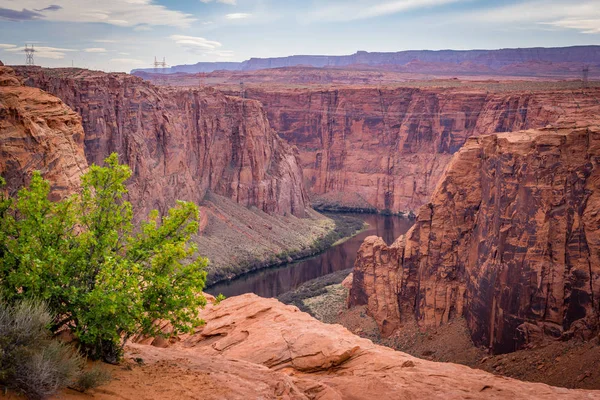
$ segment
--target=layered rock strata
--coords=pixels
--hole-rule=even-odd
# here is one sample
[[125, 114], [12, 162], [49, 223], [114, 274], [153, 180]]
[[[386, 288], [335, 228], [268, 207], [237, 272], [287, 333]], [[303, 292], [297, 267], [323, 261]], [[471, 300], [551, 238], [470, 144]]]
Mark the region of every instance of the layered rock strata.
[[0, 176], [6, 179], [8, 192], [12, 195], [19, 188], [28, 182], [32, 172], [38, 169], [44, 177], [52, 183], [52, 197], [60, 198], [73, 192], [79, 187], [81, 174], [85, 172], [88, 167], [83, 148], [84, 134], [80, 117], [58, 98], [39, 89], [23, 86], [11, 68], [4, 66], [0, 62]]
[[245, 91], [246, 97], [259, 100], [267, 111], [270, 123], [283, 138], [298, 147], [306, 185], [315, 206], [325, 209], [373, 209], [404, 213], [416, 213], [420, 206], [427, 202], [454, 153], [471, 137], [486, 134], [547, 127], [548, 123], [558, 127], [566, 120], [586, 119], [586, 115], [600, 113], [600, 88], [583, 91], [550, 89], [533, 91], [515, 89], [514, 84], [509, 92], [490, 83], [489, 91], [483, 84], [463, 88], [439, 87], [403, 87], [280, 88], [252, 87]]
[[208, 191], [227, 197], [244, 206], [254, 206], [265, 212], [279, 215], [290, 214], [302, 217], [307, 207], [307, 200], [302, 181], [302, 174], [293, 148], [277, 136], [270, 126], [265, 114], [259, 102], [226, 96], [212, 90], [177, 90], [161, 89], [130, 75], [106, 73], [76, 69], [19, 68], [18, 73], [24, 77], [27, 85], [39, 87], [59, 97], [81, 115], [85, 133], [85, 154], [90, 163], [100, 164], [109, 153], [116, 152], [131, 168], [134, 174], [128, 186], [130, 199], [135, 207], [136, 214], [143, 216], [152, 208], [163, 212], [178, 199], [200, 203]]
[[572, 126], [559, 129], [532, 130], [471, 138], [454, 157], [429, 202], [420, 209], [416, 223], [408, 233], [389, 246], [379, 238], [367, 237], [358, 253], [349, 301], [351, 305], [367, 304], [369, 313], [375, 318], [384, 334], [389, 335], [405, 321], [415, 319], [421, 327], [436, 327], [460, 315], [466, 318], [473, 340], [478, 345], [489, 346], [496, 354], [514, 351], [530, 341], [543, 336], [555, 338], [577, 335], [588, 337], [597, 329], [600, 293], [600, 175], [598, 164], [600, 157], [600, 127], [593, 125], [580, 128]]

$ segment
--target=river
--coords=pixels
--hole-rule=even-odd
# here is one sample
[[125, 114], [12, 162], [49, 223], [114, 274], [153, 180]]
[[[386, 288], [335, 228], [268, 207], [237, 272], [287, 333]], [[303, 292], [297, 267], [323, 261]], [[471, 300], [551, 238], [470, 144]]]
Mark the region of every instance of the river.
[[352, 268], [355, 260], [356, 254], [362, 242], [367, 236], [376, 235], [381, 237], [389, 244], [393, 243], [397, 237], [406, 232], [412, 225], [414, 221], [406, 218], [373, 214], [348, 214], [363, 220], [370, 225], [366, 230], [338, 245], [334, 246], [315, 256], [279, 266], [248, 273], [230, 281], [221, 282], [205, 290], [209, 293], [215, 295], [221, 293], [227, 297], [248, 293], [254, 293], [263, 297], [276, 297], [291, 290], [295, 289], [307, 281], [339, 271]]

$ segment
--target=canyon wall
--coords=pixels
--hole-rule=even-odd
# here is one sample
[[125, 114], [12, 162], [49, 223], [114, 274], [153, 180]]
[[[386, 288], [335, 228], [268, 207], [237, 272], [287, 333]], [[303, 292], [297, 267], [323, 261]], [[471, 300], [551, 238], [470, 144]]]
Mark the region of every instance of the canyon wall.
[[[101, 164], [110, 153], [118, 152], [121, 162], [128, 164], [134, 174], [128, 182], [128, 200], [132, 202], [135, 220], [140, 221], [154, 208], [163, 213], [178, 200], [192, 201], [200, 206], [201, 221], [200, 232], [194, 239], [200, 254], [209, 257], [208, 283], [230, 278], [245, 272], [288, 260], [292, 257], [311, 254], [335, 227], [335, 223], [310, 208], [297, 158], [297, 150], [280, 138], [270, 126], [263, 108], [257, 101], [226, 96], [215, 90], [158, 88], [136, 77], [124, 74], [111, 74], [79, 69], [44, 69], [37, 67], [15, 67], [16, 71], [26, 85], [39, 87], [59, 97], [82, 117], [65, 107], [63, 119], [73, 118], [84, 126], [85, 140], [80, 124], [78, 132], [79, 155], [84, 166], [88, 163]], [[27, 147], [22, 152], [23, 163], [8, 167], [7, 177], [13, 174], [20, 176], [25, 169], [40, 168], [39, 164], [51, 160], [69, 147], [56, 147], [44, 155], [37, 147], [39, 142], [27, 139]], [[31, 91], [40, 109], [52, 107], [39, 89], [24, 86], [23, 91]], [[55, 170], [64, 172], [76, 181], [80, 175], [63, 166]], [[19, 187], [22, 183], [10, 178], [12, 187]], [[4, 141], [10, 145], [14, 139], [4, 136]], [[0, 162], [11, 160], [2, 156]]]
[[314, 205], [319, 208], [350, 209], [356, 208], [386, 210], [396, 213], [415, 213], [429, 198], [452, 156], [470, 137], [485, 134], [543, 127], [561, 122], [566, 118], [576, 118], [600, 111], [600, 105], [596, 100], [600, 95], [599, 88], [585, 91], [547, 89], [539, 91], [512, 90], [505, 92], [497, 88], [492, 93], [484, 87], [470, 88], [418, 87], [379, 88], [369, 87], [317, 88], [276, 88], [251, 87], [245, 91], [246, 97], [259, 100], [267, 110], [270, 123], [282, 137], [299, 148], [304, 177]]
[[54, 199], [63, 197], [75, 191], [79, 187], [81, 174], [85, 172], [88, 166], [84, 153], [84, 133], [81, 123], [81, 118], [59, 99], [39, 89], [23, 86], [12, 69], [0, 63], [0, 175], [6, 180], [8, 193], [13, 196], [17, 190], [27, 183], [33, 171], [37, 170], [41, 172], [43, 177], [52, 183], [51, 194]]
[[349, 301], [350, 305], [365, 304], [385, 335], [389, 335], [404, 322], [414, 318], [421, 327], [436, 327], [459, 315], [465, 317], [474, 342], [478, 345], [488, 346], [496, 353], [510, 352], [545, 336], [553, 338], [579, 336], [587, 338], [597, 329], [600, 293], [600, 176], [598, 165], [600, 158], [600, 127], [592, 122], [588, 127], [574, 124], [556, 129], [531, 130], [470, 138], [452, 160], [445, 175], [436, 188], [430, 202], [420, 208], [415, 226], [389, 246], [378, 237], [367, 238], [358, 253]]
[[149, 210], [156, 209], [163, 212], [178, 199], [201, 203], [207, 191], [227, 197], [244, 206], [253, 206], [265, 212], [281, 215], [290, 214], [300, 217], [304, 216], [307, 207], [307, 199], [302, 182], [302, 174], [293, 148], [277, 136], [270, 126], [265, 113], [258, 102], [226, 96], [213, 90], [176, 90], [156, 87], [134, 76], [77, 69], [50, 69], [19, 67], [16, 72], [25, 79], [25, 84], [41, 88], [59, 97], [81, 115], [85, 134], [85, 154], [89, 163], [101, 164], [104, 158], [112, 152], [117, 152], [122, 161], [131, 167], [133, 176], [128, 185], [129, 195], [138, 217], [145, 216]]

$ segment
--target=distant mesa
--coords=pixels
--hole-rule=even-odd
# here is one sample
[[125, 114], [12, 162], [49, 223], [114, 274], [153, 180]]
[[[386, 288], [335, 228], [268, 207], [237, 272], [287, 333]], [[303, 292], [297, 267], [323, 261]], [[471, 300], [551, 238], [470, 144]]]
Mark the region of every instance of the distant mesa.
[[[220, 70], [227, 71], [250, 71], [254, 70], [301, 66], [301, 65], [320, 68], [329, 67], [345, 67], [357, 65], [370, 66], [404, 66], [410, 63], [437, 63], [456, 65], [461, 64], [476, 69], [487, 69], [498, 70], [509, 65], [536, 62], [540, 63], [583, 64], [600, 65], [600, 46], [579, 46], [548, 48], [521, 48], [490, 50], [416, 50], [394, 52], [375, 52], [359, 51], [352, 55], [340, 56], [314, 55], [296, 55], [284, 57], [268, 58], [254, 58], [241, 62], [201, 62], [191, 65], [177, 65], [160, 71], [168, 74], [179, 73], [206, 73]], [[131, 73], [142, 72], [155, 72], [151, 67], [144, 69], [134, 69]]]

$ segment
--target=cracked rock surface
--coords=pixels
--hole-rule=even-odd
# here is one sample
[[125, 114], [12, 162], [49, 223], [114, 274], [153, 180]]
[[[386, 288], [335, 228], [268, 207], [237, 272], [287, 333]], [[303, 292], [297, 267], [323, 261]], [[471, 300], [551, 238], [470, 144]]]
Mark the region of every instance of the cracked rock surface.
[[[248, 294], [227, 299], [218, 305], [209, 305], [201, 312], [206, 324], [193, 334], [172, 339], [168, 342], [150, 338], [129, 346], [128, 353], [143, 358], [148, 366], [150, 360], [181, 358], [180, 366], [201, 361], [207, 363], [217, 359], [226, 368], [227, 361], [235, 366], [242, 362], [251, 364], [255, 367], [254, 379], [272, 382], [267, 387], [258, 385], [247, 387], [249, 398], [324, 399], [461, 399], [465, 398], [476, 399], [510, 398], [515, 399], [585, 399], [600, 398], [599, 392], [563, 389], [536, 383], [527, 383], [494, 375], [455, 364], [426, 361], [374, 344], [369, 340], [358, 337], [339, 325], [330, 325], [320, 322], [293, 306], [287, 306], [274, 299], [265, 299], [252, 294]], [[236, 369], [223, 369], [221, 373], [238, 374]], [[190, 388], [197, 395], [201, 393], [202, 387]], [[168, 348], [159, 350], [149, 344]]]

